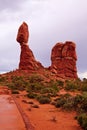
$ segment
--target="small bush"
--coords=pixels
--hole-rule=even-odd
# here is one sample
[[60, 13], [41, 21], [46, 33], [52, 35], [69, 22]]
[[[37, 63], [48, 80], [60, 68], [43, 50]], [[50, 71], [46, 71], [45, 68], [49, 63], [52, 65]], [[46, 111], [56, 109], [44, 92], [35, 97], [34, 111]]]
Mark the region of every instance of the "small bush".
[[49, 97], [42, 95], [40, 96], [38, 96], [37, 99], [38, 100], [40, 104], [48, 104], [52, 101], [51, 100]]
[[83, 83], [81, 87], [81, 91], [87, 91], [87, 83]]
[[8, 83], [7, 87], [8, 85], [8, 89], [9, 88], [13, 90], [15, 90], [16, 89], [17, 91], [17, 87], [13, 84], [15, 83]]
[[12, 90], [12, 94], [19, 94], [19, 91], [15, 90]]
[[84, 130], [87, 130], [87, 114], [83, 113], [78, 116], [77, 117], [78, 122]]
[[73, 102], [67, 102], [63, 105], [63, 109], [66, 110], [70, 111], [74, 109], [73, 106], [74, 105]]
[[58, 107], [62, 107], [66, 101], [64, 98], [58, 98], [55, 103], [55, 105], [58, 109]]
[[73, 91], [78, 90], [80, 90], [81, 83], [82, 82], [78, 79], [74, 81], [70, 81], [66, 80], [65, 83], [65, 90]]
[[87, 112], [87, 92], [84, 92], [82, 96], [82, 100], [80, 108], [85, 112]]
[[32, 99], [36, 97], [38, 95], [35, 93], [29, 93], [28, 92], [27, 97]]
[[41, 89], [41, 94], [47, 94], [54, 97], [57, 96], [57, 91], [55, 89], [47, 87], [45, 87]]
[[73, 110], [74, 110], [74, 96], [73, 98], [70, 94], [66, 94], [64, 95], [59, 95], [61, 96], [53, 101], [55, 101], [54, 105], [56, 106], [54, 107], [58, 107], [56, 108], [60, 107], [65, 110], [70, 110], [68, 111]]
[[44, 80], [43, 79], [40, 75], [34, 74], [32, 74], [28, 79], [30, 83], [40, 82]]
[[78, 85], [74, 82], [72, 81], [68, 81], [66, 84], [65, 90], [69, 90], [73, 91], [77, 89], [78, 89]]
[[47, 82], [47, 86], [46, 84], [47, 87], [52, 88], [56, 91], [58, 92], [59, 90], [58, 86], [58, 82], [56, 81], [51, 80], [48, 84]]

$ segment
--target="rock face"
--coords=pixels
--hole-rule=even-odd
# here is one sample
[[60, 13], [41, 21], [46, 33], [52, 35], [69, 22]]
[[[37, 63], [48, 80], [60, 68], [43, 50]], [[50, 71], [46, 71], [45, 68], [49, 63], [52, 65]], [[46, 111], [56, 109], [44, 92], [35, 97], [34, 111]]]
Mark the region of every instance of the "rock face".
[[18, 31], [17, 40], [20, 44], [27, 43], [28, 43], [29, 33], [28, 29], [28, 25], [24, 22], [23, 23], [19, 28]]
[[66, 78], [66, 77], [73, 78], [73, 79], [78, 77], [77, 75], [76, 60], [77, 62], [76, 50], [75, 52], [76, 47], [75, 43], [68, 41], [66, 42], [64, 43], [66, 44], [61, 43], [57, 43], [53, 48], [51, 54], [51, 67], [50, 67], [52, 72], [56, 74], [61, 77]]
[[43, 68], [43, 67], [40, 62], [36, 61], [32, 51], [31, 50], [28, 45], [28, 41], [29, 35], [28, 26], [24, 21], [23, 23], [19, 28], [17, 36], [17, 40], [20, 44], [21, 48], [20, 60], [19, 67], [20, 70], [38, 70], [39, 68]]

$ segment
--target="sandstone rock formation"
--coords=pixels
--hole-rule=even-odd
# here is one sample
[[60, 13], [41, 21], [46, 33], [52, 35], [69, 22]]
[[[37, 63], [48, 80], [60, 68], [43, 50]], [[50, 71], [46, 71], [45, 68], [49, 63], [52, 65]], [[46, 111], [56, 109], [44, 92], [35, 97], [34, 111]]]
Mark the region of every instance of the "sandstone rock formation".
[[28, 45], [28, 41], [29, 35], [28, 26], [24, 21], [23, 23], [19, 28], [17, 36], [17, 40], [20, 44], [21, 48], [20, 60], [19, 67], [20, 70], [38, 70], [39, 68], [43, 68], [43, 67], [40, 62], [36, 61], [32, 51], [31, 50]]
[[28, 43], [29, 33], [28, 29], [28, 25], [24, 22], [23, 23], [19, 28], [18, 31], [17, 40], [20, 44], [27, 43]]
[[45, 69], [49, 71], [46, 71], [50, 74], [51, 74], [50, 72], [57, 77], [60, 77], [65, 79], [70, 78], [74, 79], [78, 78], [77, 73], [76, 63], [77, 59], [76, 52], [76, 47], [75, 43], [74, 43], [70, 41], [65, 42], [65, 44], [61, 43], [57, 43], [53, 48], [51, 54], [51, 65], [48, 69], [43, 67], [40, 62], [36, 61], [32, 51], [29, 47], [28, 44], [29, 33], [28, 29], [28, 25], [24, 22], [23, 23], [19, 28], [17, 36], [17, 40], [20, 44], [21, 48], [20, 61], [19, 66], [19, 70], [31, 70], [35, 71], [37, 70], [39, 74], [40, 71], [38, 70], [43, 70], [41, 71], [45, 72]]
[[68, 41], [66, 42], [64, 43], [66, 44], [61, 43], [57, 43], [53, 48], [51, 54], [51, 67], [50, 67], [52, 72], [56, 74], [60, 77], [67, 78], [67, 77], [72, 78], [73, 78], [73, 79], [78, 77], [77, 74], [76, 62], [77, 58], [75, 48], [76, 50], [76, 46], [75, 43]]

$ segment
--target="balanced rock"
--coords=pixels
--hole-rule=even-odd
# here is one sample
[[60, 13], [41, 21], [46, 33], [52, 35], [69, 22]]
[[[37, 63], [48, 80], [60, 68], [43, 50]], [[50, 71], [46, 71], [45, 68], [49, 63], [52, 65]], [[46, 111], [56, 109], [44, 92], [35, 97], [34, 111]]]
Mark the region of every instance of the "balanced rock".
[[40, 68], [44, 68], [43, 67], [40, 62], [36, 61], [32, 51], [29, 47], [27, 42], [28, 42], [29, 35], [28, 26], [24, 21], [23, 24], [19, 27], [17, 36], [17, 40], [20, 44], [21, 48], [20, 60], [19, 67], [20, 70], [36, 70]]
[[64, 43], [66, 44], [61, 43], [57, 43], [53, 48], [51, 54], [51, 67], [50, 67], [52, 72], [56, 74], [60, 77], [67, 78], [65, 77], [73, 78], [73, 79], [78, 77], [77, 75], [76, 60], [77, 62], [76, 49], [75, 51], [76, 47], [75, 43], [71, 42], [72, 41], [68, 41], [66, 42]]
[[28, 43], [29, 33], [28, 29], [28, 25], [24, 22], [23, 23], [19, 28], [18, 31], [17, 40], [20, 44], [27, 43]]

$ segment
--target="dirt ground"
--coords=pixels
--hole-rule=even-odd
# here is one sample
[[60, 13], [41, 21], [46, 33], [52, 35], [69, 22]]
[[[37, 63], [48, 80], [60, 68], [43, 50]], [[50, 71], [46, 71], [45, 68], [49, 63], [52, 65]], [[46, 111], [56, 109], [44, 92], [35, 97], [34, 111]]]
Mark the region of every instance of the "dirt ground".
[[[62, 109], [55, 108], [55, 106], [48, 104], [46, 104], [42, 105], [38, 103], [35, 99], [33, 100], [28, 98], [24, 96], [27, 93], [23, 91], [22, 93], [21, 91], [19, 95], [15, 95], [16, 99], [16, 100], [20, 105], [23, 110], [29, 118], [30, 123], [31, 123], [35, 130], [82, 130], [78, 123], [77, 122], [74, 118], [76, 115], [76, 113], [74, 112], [67, 112], [60, 110]], [[23, 122], [23, 120], [21, 116], [19, 111], [18, 110], [16, 105], [10, 94], [10, 91], [5, 87], [0, 87], [0, 120], [0, 130], [25, 130], [25, 126]], [[63, 90], [59, 93], [61, 94], [65, 94], [64, 90]], [[40, 108], [34, 108], [34, 107], [36, 105]], [[31, 104], [28, 103], [30, 102]], [[72, 92], [71, 94], [73, 94]]]
[[[28, 116], [30, 120], [32, 125], [34, 126], [35, 130], [82, 130], [78, 123], [77, 122], [74, 118], [75, 118], [76, 114], [75, 112], [66, 112], [54, 107], [53, 105], [46, 104], [42, 105], [40, 104], [35, 100], [29, 99], [22, 95], [25, 95], [25, 92], [22, 92], [19, 96], [18, 95], [16, 99], [17, 101], [18, 102], [19, 102], [25, 112]], [[39, 108], [35, 108], [32, 106], [37, 105], [39, 106]], [[30, 104], [27, 102], [30, 102], [34, 104]]]
[[11, 96], [9, 92], [6, 87], [0, 87], [0, 130], [26, 130], [25, 127], [25, 125], [21, 116], [18, 110], [16, 105], [15, 105], [14, 101]]

